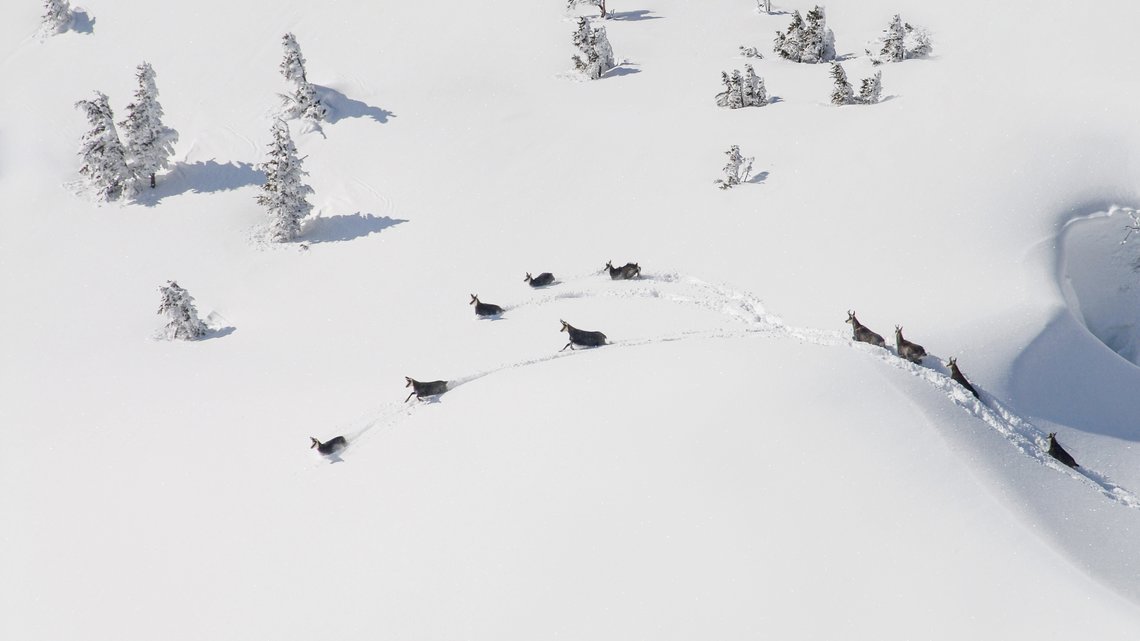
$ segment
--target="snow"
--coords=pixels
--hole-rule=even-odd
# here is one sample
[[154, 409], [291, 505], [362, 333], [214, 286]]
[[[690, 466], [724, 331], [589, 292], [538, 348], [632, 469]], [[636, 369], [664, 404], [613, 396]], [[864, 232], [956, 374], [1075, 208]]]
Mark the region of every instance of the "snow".
[[[1140, 468], [1134, 241], [1119, 245], [1140, 185], [1131, 68], [1134, 6], [1113, 0], [1086, 12], [1055, 11], [1021, 0], [978, 8], [904, 0], [825, 7], [850, 79], [883, 72], [882, 104], [831, 107], [829, 66], [788, 63], [769, 51], [790, 15], [759, 15], [752, 0], [615, 4], [605, 27], [620, 66], [597, 81], [576, 81], [570, 61], [575, 17], [597, 13], [556, 3], [205, 1], [164, 6], [160, 17], [123, 0], [84, 5], [85, 28], [41, 39], [35, 2], [0, 7], [0, 268], [0, 424], [6, 437], [0, 456], [0, 639], [605, 638], [1134, 638], [1140, 622]], [[84, 118], [72, 105], [102, 90], [121, 119], [143, 59], [155, 67], [166, 124], [180, 132], [170, 170], [138, 202], [100, 204], [75, 191]], [[331, 113], [319, 126], [290, 122], [314, 195], [299, 243], [258, 242], [268, 218], [255, 200], [281, 91], [280, 37], [290, 31], [304, 44], [308, 76]], [[187, 289], [214, 332], [202, 341], [158, 341], [157, 287], [173, 279]], [[873, 68], [862, 52], [895, 13], [931, 31], [933, 56]], [[719, 109], [720, 72], [748, 61], [764, 79], [773, 103], [763, 109]], [[931, 353], [920, 367], [850, 339], [850, 311], [887, 338], [896, 324]], [[731, 144], [755, 157], [754, 180], [722, 192], [713, 186]], [[563, 352], [559, 320], [608, 335], [611, 346]], [[453, 382], [435, 402], [405, 402], [404, 377]], [[1051, 430], [1083, 467], [1072, 471], [1042, 453]], [[336, 463], [308, 447], [341, 433], [351, 442]], [[640, 263], [641, 279], [611, 282], [605, 261]], [[475, 319], [469, 293], [507, 309], [499, 320]], [[948, 379], [951, 355], [981, 394], [980, 402]], [[522, 277], [549, 270], [559, 281], [533, 290]], [[765, 59], [740, 58], [739, 45], [758, 46]]]

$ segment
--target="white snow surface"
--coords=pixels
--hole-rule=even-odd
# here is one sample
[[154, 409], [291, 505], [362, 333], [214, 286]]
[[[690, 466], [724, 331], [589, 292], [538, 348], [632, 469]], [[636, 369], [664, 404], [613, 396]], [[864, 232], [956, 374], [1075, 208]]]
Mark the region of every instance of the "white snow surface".
[[[932, 31], [934, 56], [883, 66], [883, 103], [833, 108], [828, 65], [794, 65], [768, 52], [790, 15], [760, 15], [753, 0], [613, 2], [606, 26], [619, 66], [595, 82], [571, 74], [573, 16], [561, 2], [206, 0], [148, 6], [126, 0], [88, 1], [80, 29], [41, 39], [37, 2], [3, 2], [0, 15], [0, 187], [0, 640], [474, 639], [1136, 639], [1140, 632], [1140, 411], [1136, 283], [1140, 240], [1118, 245], [1140, 191], [1133, 36], [1140, 9], [1123, 0], [1064, 7], [1020, 0], [983, 5], [875, 0], [826, 6], [850, 78], [874, 73], [863, 51], [895, 14]], [[100, 204], [78, 190], [78, 144], [87, 124], [73, 103], [103, 90], [121, 119], [143, 60], [154, 66], [166, 123], [180, 134], [172, 167], [139, 202]], [[272, 245], [259, 240], [267, 221], [255, 200], [280, 91], [280, 37], [295, 32], [330, 117], [318, 126], [292, 121], [316, 209], [297, 244]], [[198, 342], [157, 341], [159, 286], [171, 279], [188, 289], [215, 332]], [[773, 105], [733, 111], [715, 106], [721, 73], [749, 62], [765, 80]], [[851, 339], [846, 310], [891, 341], [894, 324], [931, 353], [921, 367]], [[713, 186], [731, 144], [756, 159], [752, 181], [723, 192]], [[559, 320], [608, 335], [610, 346], [564, 352]], [[439, 399], [405, 402], [404, 376], [453, 383]], [[1051, 431], [1083, 467], [1072, 471], [1046, 456], [1041, 446]], [[640, 263], [642, 279], [616, 282], [600, 271], [605, 261]], [[953, 355], [982, 396], [978, 401], [949, 380], [944, 361]], [[350, 444], [338, 459], [321, 458], [308, 444], [343, 434]], [[475, 320], [468, 294], [507, 308], [499, 320]], [[522, 276], [549, 270], [557, 284], [533, 291]], [[764, 60], [739, 58], [739, 45], [758, 46]]]

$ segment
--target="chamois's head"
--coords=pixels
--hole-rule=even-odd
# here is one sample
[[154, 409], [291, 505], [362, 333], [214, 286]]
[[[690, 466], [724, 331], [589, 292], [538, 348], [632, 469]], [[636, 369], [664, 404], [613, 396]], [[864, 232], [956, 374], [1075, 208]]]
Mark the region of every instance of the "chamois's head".
[[314, 437], [310, 437], [312, 442], [311, 448], [309, 449], [317, 448], [321, 445], [320, 441]]
[[1056, 441], [1055, 440], [1056, 432], [1051, 432], [1047, 435], [1050, 442]]
[[471, 302], [470, 303], [468, 303], [474, 305], [479, 303], [477, 295], [473, 294], [470, 294], [471, 298]]
[[563, 320], [560, 320], [562, 326], [559, 332], [563, 332], [568, 331], [569, 326], [570, 325]]
[[413, 385], [415, 381], [409, 377], [405, 377], [407, 382], [405, 388], [409, 387]]
[[524, 282], [528, 282], [532, 281], [532, 276], [530, 272], [526, 273], [526, 277], [524, 278]]
[[901, 338], [902, 336], [902, 327], [896, 324], [895, 328], [895, 332], [896, 338]]
[[956, 357], [950, 357], [948, 361], [948, 365], [951, 369], [955, 369], [957, 368]]
[[852, 310], [848, 310], [848, 317], [845, 323], [853, 324], [857, 323], [857, 318], [856, 320], [855, 314]]
[[607, 262], [605, 266], [605, 269], [612, 270], [614, 269], [612, 264], [612, 260]]

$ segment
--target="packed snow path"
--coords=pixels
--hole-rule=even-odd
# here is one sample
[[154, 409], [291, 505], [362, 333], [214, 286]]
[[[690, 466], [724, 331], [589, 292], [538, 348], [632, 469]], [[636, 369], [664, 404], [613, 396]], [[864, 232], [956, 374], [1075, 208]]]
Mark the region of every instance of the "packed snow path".
[[[979, 419], [1001, 435], [1023, 454], [1035, 459], [1040, 463], [1089, 484], [1111, 499], [1132, 508], [1140, 508], [1140, 497], [1114, 483], [1102, 474], [1083, 466], [1078, 469], [1068, 468], [1048, 455], [1045, 432], [1006, 407], [992, 395], [980, 390], [981, 398], [976, 398], [953, 380], [939, 357], [929, 354], [920, 366], [898, 357], [893, 348], [881, 348], [853, 341], [846, 332], [792, 327], [765, 311], [761, 300], [751, 294], [676, 273], [643, 273], [640, 279], [611, 281], [603, 272], [590, 272], [558, 280], [551, 286], [535, 290], [533, 297], [517, 303], [503, 305], [506, 314], [521, 308], [539, 307], [566, 300], [607, 297], [656, 299], [699, 308], [722, 315], [730, 322], [723, 327], [639, 338], [611, 340], [605, 349], [634, 347], [698, 338], [738, 338], [755, 336], [778, 339], [791, 339], [807, 344], [856, 349], [894, 368], [908, 372], [940, 391], [955, 405]], [[431, 400], [403, 403], [390, 402], [356, 422], [358, 426], [345, 433], [351, 445], [358, 446], [375, 436], [391, 430], [423, 405], [436, 402]], [[588, 353], [596, 347], [550, 353], [498, 366], [481, 372], [449, 379], [448, 391], [500, 372]]]

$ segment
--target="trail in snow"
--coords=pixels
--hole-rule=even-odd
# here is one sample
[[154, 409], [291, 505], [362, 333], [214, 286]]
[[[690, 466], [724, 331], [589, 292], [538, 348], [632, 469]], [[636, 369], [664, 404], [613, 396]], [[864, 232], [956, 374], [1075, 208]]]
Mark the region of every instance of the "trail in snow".
[[[713, 329], [684, 331], [658, 336], [612, 341], [604, 347], [608, 350], [702, 338], [738, 338], [756, 336], [797, 340], [802, 343], [828, 347], [847, 346], [879, 359], [883, 363], [916, 376], [941, 392], [952, 402], [999, 433], [1019, 451], [1045, 465], [1091, 485], [1107, 497], [1128, 507], [1140, 508], [1140, 496], [1114, 483], [1102, 474], [1084, 467], [1072, 470], [1047, 454], [1046, 433], [982, 390], [980, 400], [952, 380], [938, 357], [930, 355], [926, 358], [938, 360], [938, 368], [915, 364], [898, 357], [894, 350], [855, 342], [842, 332], [788, 326], [779, 318], [766, 312], [760, 299], [748, 293], [673, 273], [644, 273], [640, 279], [613, 282], [600, 272], [588, 272], [557, 281], [554, 285], [536, 290], [537, 296], [511, 305], [502, 305], [506, 311], [548, 305], [570, 299], [608, 297], [657, 299], [718, 313], [732, 321], [733, 325]], [[402, 404], [388, 403], [364, 418], [346, 436], [351, 445], [392, 429], [405, 418], [414, 414], [423, 402]], [[555, 352], [507, 364], [449, 380], [449, 390], [498, 373], [589, 353], [600, 347]]]

